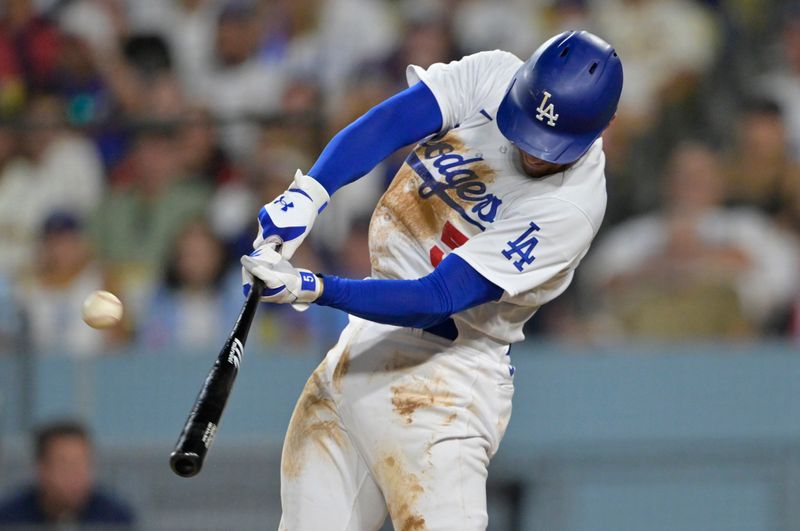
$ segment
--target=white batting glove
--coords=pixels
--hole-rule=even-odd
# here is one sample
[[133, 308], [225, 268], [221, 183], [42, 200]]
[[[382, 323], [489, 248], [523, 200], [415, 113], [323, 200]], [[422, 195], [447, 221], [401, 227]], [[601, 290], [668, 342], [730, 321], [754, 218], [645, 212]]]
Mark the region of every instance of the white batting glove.
[[316, 300], [321, 295], [323, 286], [321, 281], [311, 270], [294, 268], [291, 264], [268, 244], [256, 250], [250, 255], [241, 257], [243, 280], [243, 289], [246, 295], [252, 289], [253, 277], [257, 277], [265, 282], [266, 286], [260, 298], [261, 301], [282, 304], [292, 304], [296, 310], [302, 311], [308, 308], [308, 304]]
[[275, 241], [282, 242], [280, 254], [287, 259], [291, 257], [303, 241], [309, 232], [317, 216], [328, 204], [330, 196], [323, 186], [311, 176], [304, 175], [302, 171], [298, 169], [293, 182], [286, 191], [271, 202], [264, 205], [259, 212], [259, 232], [253, 243], [253, 249], [259, 249], [267, 242]]

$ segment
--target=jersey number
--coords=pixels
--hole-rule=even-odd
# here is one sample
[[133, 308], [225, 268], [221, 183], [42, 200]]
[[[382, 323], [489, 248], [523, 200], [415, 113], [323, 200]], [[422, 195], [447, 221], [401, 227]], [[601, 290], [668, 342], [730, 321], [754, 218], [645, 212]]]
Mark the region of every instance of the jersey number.
[[[461, 232], [453, 225], [448, 220], [444, 226], [441, 235], [441, 239], [442, 243], [452, 250], [458, 248], [468, 241], [468, 237]], [[429, 254], [431, 263], [435, 268], [441, 262], [446, 252], [436, 244], [430, 248]]]

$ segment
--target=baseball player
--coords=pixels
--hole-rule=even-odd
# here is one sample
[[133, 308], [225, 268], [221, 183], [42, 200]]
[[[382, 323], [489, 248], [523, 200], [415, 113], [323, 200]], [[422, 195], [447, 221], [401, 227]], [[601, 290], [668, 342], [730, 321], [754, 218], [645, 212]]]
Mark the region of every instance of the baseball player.
[[[351, 318], [340, 338], [308, 380], [291, 418], [283, 449], [281, 471], [283, 514], [280, 529], [295, 531], [377, 530], [389, 514], [396, 530], [484, 530], [488, 524], [485, 488], [488, 465], [506, 429], [511, 411], [514, 370], [509, 361], [510, 344], [523, 340], [523, 326], [539, 307], [565, 291], [599, 227], [607, 204], [601, 134], [615, 114], [622, 86], [622, 66], [613, 48], [595, 35], [584, 31], [562, 33], [548, 40], [525, 62], [504, 51], [481, 52], [447, 64], [407, 68], [409, 88], [379, 104], [333, 137], [307, 175], [298, 170], [291, 187], [259, 212], [260, 229], [252, 254], [241, 259], [246, 293], [255, 275], [267, 283], [262, 300], [304, 307], [313, 302], [347, 311]], [[336, 190], [363, 175], [399, 147], [418, 142], [374, 210], [369, 235], [373, 277], [356, 281], [295, 268], [288, 261]]]

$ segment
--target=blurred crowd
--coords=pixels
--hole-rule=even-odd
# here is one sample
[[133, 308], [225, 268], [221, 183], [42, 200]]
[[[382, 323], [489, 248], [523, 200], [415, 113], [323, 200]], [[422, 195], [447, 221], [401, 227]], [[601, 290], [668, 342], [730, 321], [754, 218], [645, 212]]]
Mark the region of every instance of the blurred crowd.
[[[405, 65], [427, 66], [485, 49], [504, 48], [524, 59], [549, 35], [569, 28], [589, 28], [615, 45], [624, 63], [625, 85], [617, 118], [605, 136], [609, 205], [604, 226], [571, 289], [532, 320], [529, 335], [589, 340], [787, 337], [800, 343], [800, 3], [749, 0], [3, 0], [0, 13], [0, 351], [99, 355], [127, 347], [189, 353], [221, 344], [241, 303], [238, 257], [251, 249], [259, 206], [284, 190], [298, 168], [308, 171], [327, 139], [366, 110], [406, 86]], [[340, 191], [293, 262], [313, 270], [360, 278], [370, 275], [367, 229], [372, 208], [406, 154], [400, 151], [361, 180]], [[301, 347], [327, 346], [345, 323], [344, 314], [315, 306], [305, 313], [265, 305], [250, 339], [260, 351], [277, 350], [289, 340]], [[100, 334], [80, 321], [80, 303], [91, 290], [105, 288], [117, 293], [127, 307], [123, 324]]]

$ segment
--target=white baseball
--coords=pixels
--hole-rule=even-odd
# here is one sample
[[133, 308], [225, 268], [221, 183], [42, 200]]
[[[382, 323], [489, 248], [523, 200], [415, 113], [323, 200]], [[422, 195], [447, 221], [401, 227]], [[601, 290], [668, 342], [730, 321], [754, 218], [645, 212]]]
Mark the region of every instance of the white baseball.
[[119, 323], [123, 314], [123, 306], [118, 297], [108, 291], [98, 290], [91, 293], [85, 300], [82, 307], [82, 318], [91, 328], [103, 329], [112, 327]]

